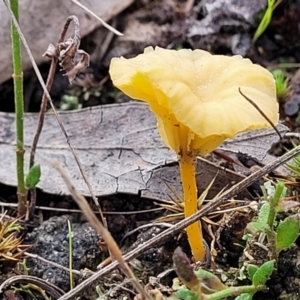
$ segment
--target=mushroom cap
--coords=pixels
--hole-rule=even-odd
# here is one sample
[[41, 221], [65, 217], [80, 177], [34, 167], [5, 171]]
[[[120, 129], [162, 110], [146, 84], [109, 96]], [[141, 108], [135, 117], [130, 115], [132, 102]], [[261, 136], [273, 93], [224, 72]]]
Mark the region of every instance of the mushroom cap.
[[203, 155], [212, 151], [216, 148], [227, 138], [232, 138], [238, 133], [245, 131], [270, 127], [269, 122], [239, 93], [239, 89], [258, 106], [273, 123], [277, 125], [279, 117], [275, 81], [271, 73], [261, 66], [252, 63], [249, 59], [245, 59], [240, 56], [233, 56], [213, 55], [206, 51], [181, 49], [177, 51], [159, 48], [147, 47], [143, 53], [131, 59], [119, 58], [113, 58], [110, 67], [110, 74], [114, 85], [132, 98], [147, 102], [158, 119], [158, 129], [165, 143], [178, 153], [182, 148], [182, 142], [190, 150], [195, 150]]

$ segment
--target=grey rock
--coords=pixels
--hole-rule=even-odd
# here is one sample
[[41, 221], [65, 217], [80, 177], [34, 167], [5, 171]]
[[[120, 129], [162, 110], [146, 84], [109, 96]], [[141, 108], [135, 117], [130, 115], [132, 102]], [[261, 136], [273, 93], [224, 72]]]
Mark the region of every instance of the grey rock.
[[[73, 234], [73, 250], [72, 248], [73, 263], [72, 270], [82, 270], [85, 268], [95, 270], [101, 259], [102, 253], [97, 243], [100, 239], [99, 235], [93, 229], [87, 222], [80, 222], [73, 216], [67, 214], [62, 216], [55, 216], [44, 222], [27, 235], [25, 243], [32, 245], [28, 252], [35, 254], [43, 258], [68, 268], [69, 264], [68, 220], [71, 222]], [[65, 291], [69, 290], [70, 285], [69, 280], [69, 273], [59, 268], [38, 259], [28, 258], [26, 263], [29, 270], [29, 275], [36, 276], [52, 283], [56, 285]], [[75, 281], [79, 279], [75, 276]]]

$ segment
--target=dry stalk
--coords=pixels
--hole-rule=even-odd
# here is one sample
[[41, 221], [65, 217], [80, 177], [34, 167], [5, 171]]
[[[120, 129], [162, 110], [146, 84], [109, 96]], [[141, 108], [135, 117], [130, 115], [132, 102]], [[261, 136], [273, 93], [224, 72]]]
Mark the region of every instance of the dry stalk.
[[[105, 210], [104, 215], [124, 215], [141, 214], [145, 214], [145, 213], [161, 211], [164, 209], [162, 208], [154, 208], [152, 209], [141, 210], [135, 211], [106, 211]], [[79, 213], [82, 211], [78, 209], [69, 209], [53, 207], [37, 206], [36, 205], [36, 209], [47, 211], [52, 211], [68, 213], [68, 214], [73, 213]], [[0, 201], [0, 207], [3, 208], [5, 207], [16, 208], [18, 204], [16, 203], [8, 203]], [[96, 214], [100, 212], [94, 211], [95, 215]]]
[[[75, 26], [75, 31], [69, 51], [74, 49], [73, 53], [67, 57], [69, 57], [74, 60], [76, 54], [78, 50], [80, 43], [80, 31], [78, 19], [74, 16], [70, 16], [67, 20], [63, 28], [58, 40], [56, 47], [51, 44], [50, 48], [54, 51], [51, 53], [47, 52], [43, 55], [51, 58], [51, 64], [46, 84], [46, 88], [48, 92], [50, 92], [54, 79], [56, 67], [59, 60], [62, 60], [60, 52], [66, 49], [62, 49], [62, 45], [66, 43], [64, 41], [70, 23], [73, 19]], [[33, 139], [32, 145], [30, 153], [29, 170], [34, 164], [35, 154], [39, 138], [43, 127], [45, 114], [47, 106], [48, 101], [46, 93], [44, 91], [42, 98], [37, 129]], [[31, 191], [30, 214], [32, 214], [35, 208], [36, 202], [36, 193], [35, 189]], [[75, 69], [76, 65], [75, 66], [71, 66], [72, 70]], [[65, 70], [67, 68], [62, 65], [62, 66]], [[76, 74], [75, 72], [73, 76], [75, 78]]]
[[12, 20], [17, 30], [21, 40], [27, 52], [34, 70], [41, 85], [43, 89], [45, 96], [49, 102], [54, 114], [61, 129], [63, 133], [73, 156], [82, 176], [88, 188], [92, 198], [95, 204], [99, 211], [101, 217], [101, 221], [105, 224], [105, 220], [101, 208], [89, 182], [88, 178], [84, 171], [72, 145], [69, 137], [65, 129], [61, 119], [55, 108], [50, 95], [44, 82], [34, 58], [26, 40], [19, 25], [10, 8], [8, 4], [8, 0], [4, 0], [5, 3], [10, 14]]
[[98, 20], [99, 20], [102, 25], [110, 31], [117, 35], [122, 36], [123, 36], [123, 34], [108, 24], [104, 21], [97, 15], [81, 3], [79, 1], [75, 0], [70, 0], [74, 3], [87, 12]]
[[282, 139], [282, 137], [279, 131], [275, 125], [268, 117], [260, 108], [255, 102], [242, 92], [240, 86], [239, 89], [239, 93], [255, 108], [267, 121], [274, 130], [278, 135], [280, 139], [281, 141]]
[[[144, 297], [143, 299], [147, 300], [147, 299], [151, 300], [151, 298], [139, 283], [132, 271], [122, 257], [122, 253], [118, 246], [109, 232], [101, 223], [93, 212], [85, 198], [80, 194], [76, 190], [70, 181], [66, 173], [57, 161], [55, 161], [54, 166], [60, 174], [65, 182], [68, 189], [73, 198], [76, 202], [91, 225], [97, 232], [97, 233], [101, 235], [105, 241], [112, 255], [117, 261], [120, 267], [124, 273], [131, 281], [133, 285], [140, 294]], [[88, 279], [85, 281], [87, 282], [90, 280]]]

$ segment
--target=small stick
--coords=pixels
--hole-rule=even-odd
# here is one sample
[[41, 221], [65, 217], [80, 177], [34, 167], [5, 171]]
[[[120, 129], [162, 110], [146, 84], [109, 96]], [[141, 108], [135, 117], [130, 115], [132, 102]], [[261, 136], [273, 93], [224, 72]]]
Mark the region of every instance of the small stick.
[[275, 125], [273, 123], [268, 117], [260, 108], [253, 100], [248, 97], [242, 92], [240, 86], [238, 89], [240, 94], [251, 104], [255, 107], [258, 112], [262, 115], [275, 131], [278, 135], [280, 139], [281, 141], [282, 139], [282, 137], [279, 131]]
[[[35, 156], [37, 147], [41, 132], [43, 127], [45, 114], [47, 106], [48, 101], [46, 92], [44, 91], [42, 98], [37, 129], [35, 134], [33, 140], [30, 153], [29, 171], [34, 164]], [[79, 24], [78, 19], [74, 16], [70, 16], [66, 21], [58, 40], [58, 44], [63, 42], [70, 23], [73, 19], [75, 26], [74, 40], [78, 48], [80, 41], [80, 37]], [[56, 68], [58, 61], [58, 55], [53, 55], [51, 58], [51, 64], [46, 84], [46, 88], [48, 92], [50, 92], [54, 79]], [[30, 197], [30, 201], [29, 218], [33, 214], [36, 204], [36, 191], [35, 189], [31, 191]]]
[[[144, 210], [132, 211], [106, 211], [102, 213], [105, 215], [123, 215], [142, 214], [151, 212], [155, 212], [163, 210], [165, 208], [160, 207], [158, 208], [148, 209]], [[54, 207], [36, 206], [36, 209], [47, 211], [65, 212], [68, 213], [79, 213], [82, 212], [78, 209], [69, 209]], [[19, 205], [16, 203], [8, 203], [0, 201], [0, 206], [1, 208], [8, 207], [16, 207]], [[95, 214], [99, 213], [98, 211], [94, 211]], [[0, 200], [2, 199], [0, 196]]]
[[125, 275], [129, 278], [136, 289], [143, 297], [143, 299], [151, 300], [150, 296], [146, 292], [140, 284], [129, 267], [127, 263], [123, 260], [122, 253], [115, 241], [108, 231], [101, 223], [93, 212], [85, 198], [80, 194], [77, 191], [70, 181], [66, 173], [57, 161], [55, 161], [54, 166], [59, 173], [65, 182], [68, 189], [73, 198], [76, 202], [91, 225], [97, 232], [99, 234], [103, 237], [113, 256], [118, 262], [121, 268]]
[[29, 57], [34, 70], [48, 100], [55, 116], [60, 127], [65, 137], [69, 147], [77, 165], [84, 180], [88, 188], [92, 198], [94, 202], [100, 213], [101, 220], [105, 225], [105, 220], [101, 209], [97, 199], [88, 180], [87, 176], [84, 171], [72, 145], [69, 137], [66, 131], [59, 115], [56, 111], [55, 107], [53, 103], [50, 95], [44, 82], [34, 58], [26, 40], [21, 30], [19, 25], [10, 8], [8, 4], [8, 0], [3, 0], [6, 4], [13, 22], [17, 30]]
[[[42, 129], [43, 126], [45, 113], [48, 101], [47, 97], [47, 93], [44, 91], [42, 98], [40, 110], [37, 130], [33, 140], [30, 154], [30, 158], [29, 169], [34, 165], [34, 158], [38, 142]], [[79, 24], [78, 19], [74, 16], [70, 16], [66, 21], [66, 22], [59, 37], [57, 45], [63, 42], [70, 23], [73, 19], [75, 26], [74, 42], [75, 40], [77, 45], [80, 43], [80, 39]], [[48, 92], [50, 91], [53, 83], [56, 68], [58, 61], [58, 57], [57, 55], [53, 55], [49, 72], [46, 84], [46, 88]]]
[[[63, 270], [67, 272], [70, 272], [70, 270], [73, 274], [80, 275], [78, 276], [82, 275], [82, 272], [77, 270], [72, 269], [72, 270], [52, 261], [50, 261], [36, 254], [33, 254], [25, 251], [24, 253], [23, 251], [24, 256], [39, 260], [44, 262], [50, 265], [58, 268]], [[22, 251], [21, 249], [20, 251]], [[92, 272], [91, 270], [90, 272]]]
[[76, 0], [70, 0], [74, 3], [90, 14], [98, 20], [99, 20], [102, 25], [109, 30], [115, 34], [121, 36], [123, 36], [123, 34], [108, 24], [93, 12], [85, 6], [78, 1]]
[[[300, 146], [297, 147], [278, 158], [271, 163], [265, 166], [241, 181], [222, 194], [220, 197], [210, 202], [199, 210], [198, 212], [186, 219], [184, 219], [176, 224], [171, 228], [169, 228], [123, 256], [124, 261], [127, 262], [143, 253], [156, 245], [175, 235], [191, 224], [198, 220], [219, 206], [224, 203], [257, 180], [270, 172], [279, 166], [285, 163], [300, 153]], [[93, 275], [63, 296], [58, 299], [61, 300], [65, 300], [74, 299], [75, 296], [79, 294], [81, 290], [95, 281], [117, 268], [119, 263], [113, 261], [111, 264], [95, 273]]]

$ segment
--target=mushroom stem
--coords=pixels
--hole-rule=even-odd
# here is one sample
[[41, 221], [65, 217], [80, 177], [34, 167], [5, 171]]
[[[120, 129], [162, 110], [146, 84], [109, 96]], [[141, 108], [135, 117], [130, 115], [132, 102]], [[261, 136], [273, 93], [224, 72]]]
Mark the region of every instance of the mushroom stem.
[[[182, 185], [184, 197], [184, 213], [186, 218], [197, 212], [197, 191], [195, 166], [196, 164], [196, 157], [192, 152], [183, 154], [179, 158], [179, 163]], [[202, 261], [205, 257], [206, 251], [203, 242], [201, 220], [192, 224], [186, 228], [189, 243], [193, 254], [196, 261]]]

